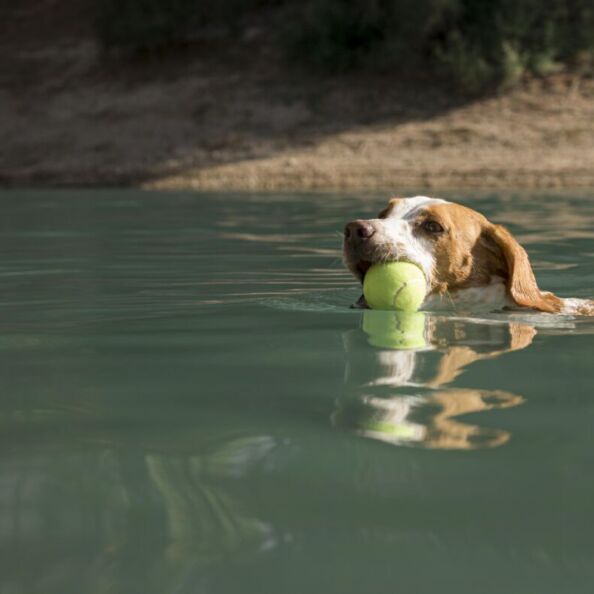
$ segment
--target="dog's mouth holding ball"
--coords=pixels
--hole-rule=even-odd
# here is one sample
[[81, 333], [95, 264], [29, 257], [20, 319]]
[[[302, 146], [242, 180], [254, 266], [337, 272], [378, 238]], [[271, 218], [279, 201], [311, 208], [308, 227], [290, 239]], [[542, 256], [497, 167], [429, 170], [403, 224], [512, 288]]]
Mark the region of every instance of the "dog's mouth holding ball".
[[[407, 299], [407, 303], [416, 303], [422, 287], [423, 298], [427, 288], [426, 268], [416, 261], [405, 244], [404, 238], [396, 239], [389, 237], [381, 225], [374, 221], [356, 220], [347, 224], [344, 231], [343, 254], [345, 265], [362, 285], [364, 294], [354, 306], [358, 308], [389, 309], [399, 309], [395, 302], [402, 303]], [[387, 297], [390, 292], [394, 307]], [[403, 291], [395, 292], [402, 285]], [[410, 295], [416, 291], [414, 298]]]
[[[396, 257], [388, 259], [384, 258], [373, 260], [363, 259], [347, 262], [348, 267], [360, 281], [363, 287], [363, 295], [350, 307], [364, 309], [401, 309], [414, 311], [420, 306], [425, 297], [427, 288], [427, 280], [423, 271], [417, 263], [407, 258]], [[395, 270], [401, 271], [396, 273], [400, 278], [396, 281], [392, 278]], [[417, 291], [411, 301], [411, 291]], [[413, 277], [407, 278], [411, 273]]]

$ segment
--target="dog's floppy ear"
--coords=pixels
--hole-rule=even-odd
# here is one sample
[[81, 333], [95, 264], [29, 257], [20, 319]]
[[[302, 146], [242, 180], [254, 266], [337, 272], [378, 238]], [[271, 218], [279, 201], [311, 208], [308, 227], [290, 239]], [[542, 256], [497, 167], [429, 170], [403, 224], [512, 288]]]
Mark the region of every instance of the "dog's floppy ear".
[[482, 233], [490, 244], [499, 250], [505, 261], [507, 272], [507, 291], [512, 300], [518, 305], [550, 313], [555, 313], [561, 311], [563, 305], [562, 300], [551, 293], [541, 292], [538, 286], [527, 254], [524, 249], [502, 225], [491, 225]]

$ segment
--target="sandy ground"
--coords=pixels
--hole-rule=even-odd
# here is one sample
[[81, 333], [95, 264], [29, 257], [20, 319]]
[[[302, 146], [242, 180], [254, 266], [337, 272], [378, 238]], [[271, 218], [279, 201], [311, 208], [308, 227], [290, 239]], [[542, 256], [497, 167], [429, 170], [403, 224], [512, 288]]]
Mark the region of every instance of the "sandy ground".
[[420, 76], [319, 76], [292, 70], [275, 53], [261, 28], [248, 28], [236, 39], [215, 35], [173, 55], [142, 60], [100, 55], [87, 26], [59, 28], [64, 16], [58, 9], [74, 11], [80, 4], [49, 0], [44, 3], [27, 1], [0, 20], [0, 131], [3, 141], [0, 151], [0, 183], [6, 186], [101, 186], [118, 184], [160, 188], [279, 190], [284, 189], [370, 189], [398, 191], [407, 188], [550, 188], [569, 187], [594, 188], [594, 80], [566, 76], [530, 81], [514, 91], [477, 100], [456, 96], [446, 86]]

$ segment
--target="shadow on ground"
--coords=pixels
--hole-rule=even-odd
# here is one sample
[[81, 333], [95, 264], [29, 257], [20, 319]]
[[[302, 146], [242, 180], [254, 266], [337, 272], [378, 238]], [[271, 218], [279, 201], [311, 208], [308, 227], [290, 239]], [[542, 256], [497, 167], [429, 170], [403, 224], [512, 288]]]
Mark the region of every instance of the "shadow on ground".
[[289, 68], [274, 49], [271, 32], [256, 26], [232, 36], [223, 33], [202, 39], [171, 54], [141, 59], [101, 55], [94, 41], [85, 3], [63, 2], [56, 5], [29, 0], [1, 10], [0, 40], [1, 128], [4, 142], [0, 152], [0, 184], [9, 185], [143, 185], [153, 187], [192, 187], [204, 189], [363, 188], [499, 185], [532, 186], [587, 185], [594, 181], [590, 165], [594, 156], [594, 110], [591, 88], [567, 78], [536, 82], [513, 95], [471, 101], [426, 74], [318, 75]]

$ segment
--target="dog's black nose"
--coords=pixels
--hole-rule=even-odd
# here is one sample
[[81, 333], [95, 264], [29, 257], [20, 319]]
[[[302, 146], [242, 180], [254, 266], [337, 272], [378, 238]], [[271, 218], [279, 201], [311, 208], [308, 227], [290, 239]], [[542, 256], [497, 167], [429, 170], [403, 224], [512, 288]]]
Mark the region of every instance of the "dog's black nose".
[[350, 222], [345, 226], [344, 235], [346, 241], [368, 240], [375, 232], [375, 228], [370, 222], [363, 220], [356, 220]]

